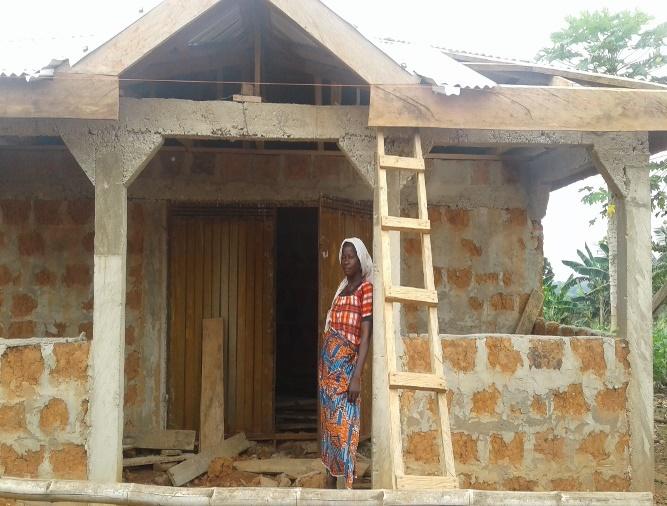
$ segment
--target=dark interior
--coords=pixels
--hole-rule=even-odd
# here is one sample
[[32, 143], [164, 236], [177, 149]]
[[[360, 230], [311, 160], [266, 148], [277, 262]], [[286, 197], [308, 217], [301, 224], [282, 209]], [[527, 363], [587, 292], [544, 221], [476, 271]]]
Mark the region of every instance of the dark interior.
[[318, 312], [318, 214], [316, 208], [280, 208], [277, 213], [276, 266], [276, 432], [300, 431], [316, 431], [317, 381]]

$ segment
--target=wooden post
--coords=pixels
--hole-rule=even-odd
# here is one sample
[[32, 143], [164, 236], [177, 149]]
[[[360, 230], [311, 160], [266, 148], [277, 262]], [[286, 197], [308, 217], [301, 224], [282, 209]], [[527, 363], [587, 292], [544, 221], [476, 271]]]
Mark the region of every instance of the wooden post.
[[202, 351], [202, 373], [200, 411], [200, 423], [199, 446], [200, 452], [217, 446], [223, 442], [224, 438], [224, 367], [223, 352], [224, 330], [224, 321], [220, 318], [203, 320]]

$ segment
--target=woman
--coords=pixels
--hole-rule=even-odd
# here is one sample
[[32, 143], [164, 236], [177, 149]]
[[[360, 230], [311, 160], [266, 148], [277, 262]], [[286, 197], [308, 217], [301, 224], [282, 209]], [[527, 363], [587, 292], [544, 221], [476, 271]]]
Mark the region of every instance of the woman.
[[322, 461], [328, 470], [330, 485], [335, 477], [344, 476], [347, 489], [351, 488], [355, 470], [356, 452], [359, 439], [361, 378], [371, 337], [373, 296], [372, 275], [373, 267], [372, 260], [363, 242], [357, 238], [344, 239], [340, 249], [339, 258], [345, 277], [338, 287], [327, 317], [319, 367], [319, 385], [321, 432], [321, 451]]

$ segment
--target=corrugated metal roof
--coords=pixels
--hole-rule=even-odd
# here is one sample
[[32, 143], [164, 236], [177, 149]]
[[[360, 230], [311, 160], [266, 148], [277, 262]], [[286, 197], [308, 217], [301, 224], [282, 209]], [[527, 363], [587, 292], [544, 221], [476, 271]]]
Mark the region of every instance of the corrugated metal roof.
[[[84, 18], [76, 14], [76, 6], [54, 4], [49, 11], [52, 17], [56, 13], [61, 16], [56, 25], [51, 18], [53, 29], [47, 26], [49, 22], [32, 24], [29, 18], [3, 19], [4, 22], [23, 27], [23, 32], [6, 35], [4, 31], [0, 34], [0, 78], [32, 78], [52, 75], [58, 65], [74, 64], [95, 48], [100, 46], [114, 35], [140, 18], [148, 10], [157, 4], [160, 0], [140, 0], [141, 8], [136, 8], [131, 4], [116, 8], [110, 5], [107, 11], [113, 11], [113, 16], [99, 16], [91, 15]], [[72, 24], [78, 19], [85, 19], [85, 30]]]
[[484, 71], [484, 65], [503, 64], [508, 66], [507, 71], [520, 71], [542, 73], [553, 75], [559, 75], [571, 79], [577, 79], [584, 81], [598, 82], [604, 85], [609, 85], [635, 89], [666, 89], [667, 85], [662, 83], [614, 75], [576, 69], [564, 65], [537, 63], [526, 60], [507, 58], [475, 52], [439, 48], [447, 55], [468, 66], [477, 68], [476, 70]]
[[434, 86], [434, 91], [448, 95], [459, 94], [461, 89], [479, 89], [492, 88], [496, 86], [495, 82], [451, 58], [438, 49], [431, 46], [391, 40], [387, 39], [374, 40], [375, 45], [408, 71]]

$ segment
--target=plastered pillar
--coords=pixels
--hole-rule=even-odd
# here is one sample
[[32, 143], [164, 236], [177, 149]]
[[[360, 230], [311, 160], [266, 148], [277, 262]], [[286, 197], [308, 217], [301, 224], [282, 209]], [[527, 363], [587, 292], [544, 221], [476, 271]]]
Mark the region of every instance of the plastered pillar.
[[598, 166], [614, 196], [616, 207], [617, 239], [617, 329], [618, 337], [627, 339], [629, 346], [630, 379], [627, 391], [630, 432], [631, 485], [632, 491], [654, 491], [653, 410], [653, 379], [652, 308], [651, 214], [648, 141], [645, 134], [606, 134], [594, 142], [594, 152]]
[[90, 429], [87, 446], [88, 458], [88, 479], [97, 482], [122, 482], [122, 445], [124, 418], [123, 406], [124, 402], [125, 320], [127, 232], [127, 188], [145, 166], [162, 144], [162, 138], [154, 134], [125, 136], [111, 129], [95, 135], [88, 134], [88, 128], [75, 125], [61, 132], [64, 141], [95, 186], [94, 296], [93, 329], [90, 357], [90, 403], [89, 411]]
[[111, 152], [95, 158], [95, 211], [94, 280], [93, 339], [91, 347], [90, 437], [88, 443], [88, 468], [90, 480], [102, 482], [122, 481], [122, 443], [123, 431], [125, 315], [126, 282], [127, 216], [127, 190], [118, 176], [121, 164], [119, 154]]

